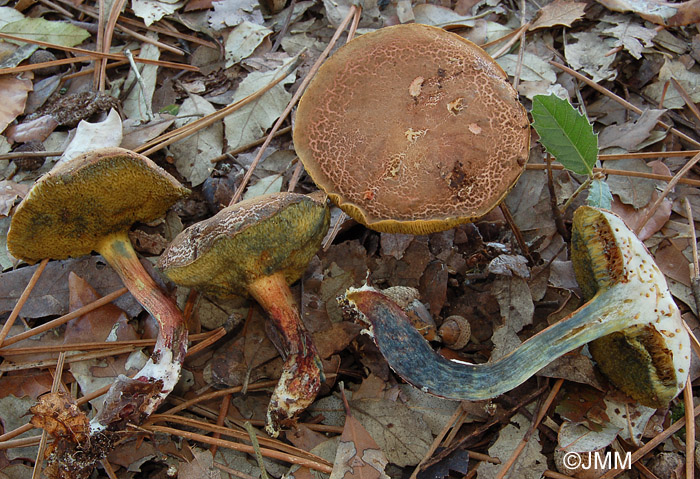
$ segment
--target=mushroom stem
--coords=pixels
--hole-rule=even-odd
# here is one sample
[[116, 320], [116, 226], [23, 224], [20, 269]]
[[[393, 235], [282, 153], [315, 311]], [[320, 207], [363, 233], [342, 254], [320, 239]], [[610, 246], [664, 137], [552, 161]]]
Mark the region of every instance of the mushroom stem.
[[380, 351], [397, 374], [410, 383], [426, 392], [443, 397], [460, 400], [481, 400], [495, 397], [518, 386], [556, 358], [599, 337], [624, 329], [634, 322], [634, 313], [630, 304], [619, 302], [619, 291], [605, 290], [565, 319], [548, 328], [529, 339], [508, 355], [492, 363], [472, 364], [449, 360], [434, 351], [430, 345], [411, 324], [403, 310], [381, 293], [369, 287], [348, 290], [346, 297], [347, 304], [360, 314], [360, 319], [369, 326], [369, 331]]
[[450, 361], [437, 354], [411, 325], [403, 311], [385, 296], [370, 287], [348, 290], [343, 303], [369, 326], [369, 333], [393, 369], [408, 382], [436, 395], [463, 400], [475, 400], [493, 397], [516, 387], [554, 359], [590, 341], [589, 350], [600, 368], [615, 385], [641, 404], [656, 408], [665, 407], [683, 389], [690, 365], [689, 338], [683, 329], [680, 313], [671, 295], [663, 275], [644, 245], [614, 213], [582, 205], [574, 214], [572, 237], [572, 260], [578, 283], [589, 301], [565, 319], [532, 337], [509, 355], [491, 363], [479, 365]]
[[[153, 353], [146, 364], [132, 380], [121, 375], [108, 394], [114, 396], [118, 390], [118, 396], [130, 394], [123, 389], [129, 384], [150, 383], [158, 387], [144, 395], [142, 387], [130, 391], [133, 397], [127, 399], [120, 397], [114, 397], [120, 404], [119, 409], [124, 410], [134, 407], [141, 414], [150, 415], [172, 390], [178, 381], [180, 369], [186, 353], [188, 332], [182, 313], [170, 297], [164, 294], [139, 261], [126, 232], [119, 232], [104, 238], [94, 250], [98, 251], [118, 274], [127, 288], [134, 297], [157, 321], [159, 329]], [[97, 417], [93, 421], [93, 427], [105, 427], [112, 423], [104, 416], [119, 413], [105, 406]]]
[[322, 365], [311, 336], [301, 320], [298, 308], [283, 273], [277, 273], [261, 277], [248, 284], [248, 292], [266, 311], [282, 337], [283, 356], [285, 360], [282, 375], [274, 391], [268, 408], [266, 431], [274, 437], [278, 436], [282, 420], [293, 418], [295, 414], [307, 408], [314, 400], [324, 379]]

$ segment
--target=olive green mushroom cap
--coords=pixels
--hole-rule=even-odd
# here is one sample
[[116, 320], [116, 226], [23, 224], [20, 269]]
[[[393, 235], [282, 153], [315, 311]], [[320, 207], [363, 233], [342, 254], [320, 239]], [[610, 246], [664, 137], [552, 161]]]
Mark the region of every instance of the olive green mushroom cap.
[[280, 193], [261, 196], [239, 202], [222, 210], [213, 217], [191, 226], [178, 235], [161, 257], [157, 265], [171, 281], [184, 286], [194, 287], [220, 297], [239, 295], [245, 296], [247, 285], [259, 278], [279, 273], [283, 274], [289, 285], [299, 279], [316, 253], [329, 227], [330, 213], [325, 201], [317, 200], [309, 196], [292, 193]]
[[624, 315], [630, 305], [635, 305], [637, 311], [630, 326], [621, 331], [604, 336], [589, 343], [589, 350], [603, 372], [619, 387], [643, 405], [659, 408], [664, 407], [683, 389], [690, 368], [690, 340], [682, 324], [680, 313], [669, 291], [665, 278], [640, 240], [630, 232], [619, 217], [612, 212], [583, 206], [575, 210], [572, 234], [572, 259], [576, 277], [586, 299], [590, 299], [599, 291], [615, 287], [628, 293], [620, 295], [620, 314]]
[[145, 156], [120, 148], [104, 148], [85, 153], [57, 166], [38, 180], [14, 213], [7, 238], [8, 249], [12, 255], [31, 263], [47, 258], [60, 259], [85, 255], [96, 249], [101, 240], [113, 234], [126, 231], [136, 222], [150, 222], [161, 216], [177, 201], [187, 196], [190, 192], [173, 177]]
[[444, 230], [483, 216], [498, 204], [517, 181], [527, 162], [530, 138], [528, 117], [505, 73], [492, 58], [476, 45], [455, 34], [428, 25], [409, 24], [383, 28], [360, 36], [341, 48], [323, 64], [301, 99], [296, 116], [293, 136], [295, 148], [307, 171], [318, 186], [350, 216], [370, 228], [385, 232], [421, 234]]

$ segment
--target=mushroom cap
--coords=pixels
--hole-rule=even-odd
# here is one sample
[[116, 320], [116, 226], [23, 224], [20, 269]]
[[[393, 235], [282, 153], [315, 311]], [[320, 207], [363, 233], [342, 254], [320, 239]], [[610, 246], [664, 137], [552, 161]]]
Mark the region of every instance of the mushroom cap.
[[172, 204], [189, 194], [189, 190], [183, 186], [173, 177], [145, 156], [120, 148], [104, 148], [87, 152], [57, 166], [38, 180], [13, 214], [7, 238], [7, 246], [12, 255], [31, 263], [47, 258], [62, 259], [90, 254], [106, 236], [127, 230], [136, 222], [149, 222], [163, 215]]
[[626, 303], [634, 304], [638, 312], [632, 319], [634, 323], [623, 330], [604, 336], [589, 343], [589, 351], [599, 367], [616, 386], [642, 404], [657, 408], [666, 407], [684, 386], [689, 371], [690, 355], [690, 341], [682, 323], [680, 313], [671, 295], [664, 277], [644, 245], [629, 229], [619, 216], [609, 211], [581, 205], [574, 214], [572, 236], [572, 258], [575, 275], [587, 301], [600, 290], [623, 286], [628, 295], [620, 297], [620, 311], [625, 311]]
[[409, 24], [388, 27], [360, 36], [341, 48], [324, 63], [302, 97], [297, 111], [293, 136], [295, 148], [310, 176], [347, 214], [368, 227], [379, 231], [421, 234], [445, 230], [485, 215], [503, 199], [523, 171], [528, 158], [530, 135], [527, 114], [503, 70], [479, 47], [455, 34], [428, 25]]
[[330, 213], [325, 200], [318, 200], [309, 196], [293, 193], [279, 193], [260, 196], [239, 202], [222, 210], [213, 217], [191, 226], [179, 234], [159, 259], [158, 266], [171, 281], [184, 286], [193, 287], [220, 297], [235, 295], [247, 295], [247, 285], [259, 278], [277, 273], [282, 273], [289, 285], [299, 279], [316, 253], [329, 227]]

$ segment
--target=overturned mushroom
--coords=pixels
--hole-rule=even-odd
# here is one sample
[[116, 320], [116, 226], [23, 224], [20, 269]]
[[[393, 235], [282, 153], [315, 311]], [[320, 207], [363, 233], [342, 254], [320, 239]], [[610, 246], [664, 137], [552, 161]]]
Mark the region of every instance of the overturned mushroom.
[[235, 204], [222, 210], [213, 217], [189, 227], [178, 236], [160, 258], [158, 265], [169, 279], [178, 284], [195, 288], [220, 297], [249, 294], [266, 310], [283, 339], [283, 356], [285, 360], [282, 375], [273, 393], [267, 415], [267, 431], [275, 437], [279, 432], [282, 421], [292, 418], [312, 403], [320, 387], [323, 375], [321, 362], [311, 337], [300, 319], [299, 312], [288, 285], [299, 279], [316, 253], [328, 228], [330, 215], [325, 201], [295, 193], [281, 193], [258, 197]]
[[524, 169], [529, 149], [529, 124], [526, 112], [506, 75], [494, 60], [479, 47], [455, 34], [428, 25], [408, 24], [384, 28], [362, 35], [338, 50], [324, 63], [304, 94], [297, 110], [293, 137], [296, 151], [313, 180], [350, 216], [372, 229], [387, 232], [422, 234], [445, 230], [485, 215], [505, 197]]
[[494, 397], [516, 387], [559, 356], [591, 341], [590, 351], [601, 368], [614, 384], [640, 403], [650, 407], [664, 407], [683, 389], [689, 370], [690, 355], [689, 338], [682, 325], [679, 311], [670, 294], [663, 275], [642, 243], [614, 213], [589, 207], [582, 207], [575, 211], [572, 244], [572, 255], [577, 279], [588, 300], [583, 306], [566, 318], [532, 337], [507, 356], [492, 363], [476, 365], [450, 361], [435, 353], [421, 335], [413, 329], [400, 308], [381, 293], [367, 286], [348, 290], [343, 301], [349, 311], [368, 325], [370, 334], [393, 369], [409, 383], [435, 395], [462, 400], [478, 400]]

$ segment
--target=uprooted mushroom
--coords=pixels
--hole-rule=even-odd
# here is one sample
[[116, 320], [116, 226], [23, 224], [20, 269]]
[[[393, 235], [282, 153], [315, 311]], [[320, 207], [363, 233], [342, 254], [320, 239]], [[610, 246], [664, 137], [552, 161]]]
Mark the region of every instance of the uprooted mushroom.
[[[127, 423], [138, 424], [156, 409], [177, 383], [187, 347], [187, 329], [181, 312], [171, 298], [164, 294], [141, 264], [129, 240], [128, 233], [130, 226], [137, 222], [150, 222], [162, 216], [170, 206], [190, 193], [178, 181], [146, 157], [121, 148], [106, 148], [92, 151], [60, 164], [38, 180], [13, 214], [7, 238], [8, 249], [16, 257], [33, 264], [45, 258], [62, 259], [86, 255], [95, 250], [102, 255], [118, 274], [129, 291], [158, 322], [159, 330], [154, 350], [146, 364], [132, 380], [121, 375], [107, 394], [103, 408], [91, 422], [86, 443], [77, 446], [83, 455], [90, 446], [101, 444], [91, 457], [95, 462], [108, 452], [110, 440], [103, 437], [124, 429]], [[68, 466], [72, 459], [65, 458]]]
[[419, 24], [408, 24], [384, 28], [360, 36], [339, 49], [321, 67], [300, 101], [294, 127], [294, 146], [307, 171], [317, 185], [352, 218], [374, 230], [397, 233], [422, 234], [445, 230], [483, 216], [498, 204], [517, 181], [527, 162], [530, 137], [527, 114], [501, 67], [480, 48], [462, 37], [438, 28]]
[[494, 362], [477, 365], [451, 361], [434, 352], [430, 345], [411, 325], [402, 309], [382, 293], [368, 286], [348, 290], [342, 302], [349, 312], [367, 325], [369, 333], [392, 368], [408, 382], [432, 394], [453, 399], [476, 400], [491, 398], [516, 387], [559, 356], [587, 343], [594, 359], [612, 383], [641, 404], [656, 408], [665, 407], [683, 389], [689, 371], [690, 357], [689, 337], [682, 324], [679, 311], [669, 291], [664, 277], [646, 248], [617, 215], [608, 211], [583, 206], [575, 212], [572, 236], [572, 259], [577, 280], [587, 300], [585, 304], [569, 316], [532, 337], [508, 355]]
[[249, 199], [223, 209], [213, 217], [191, 226], [178, 235], [159, 260], [158, 266], [169, 279], [178, 284], [195, 288], [219, 297], [226, 297], [235, 295], [252, 296], [267, 312], [282, 339], [282, 355], [285, 360], [281, 377], [274, 391], [268, 408], [266, 430], [277, 437], [284, 422], [293, 418], [311, 404], [316, 396], [323, 380], [322, 364], [311, 336], [301, 320], [298, 308], [288, 285], [299, 279], [316, 253], [328, 229], [330, 214], [325, 200], [294, 193], [278, 193]]

